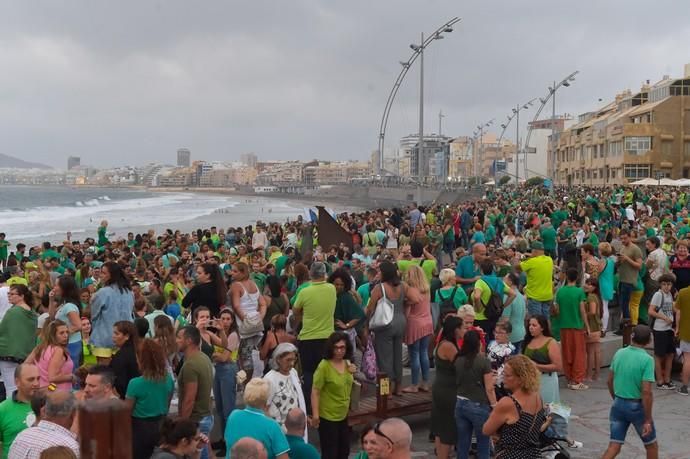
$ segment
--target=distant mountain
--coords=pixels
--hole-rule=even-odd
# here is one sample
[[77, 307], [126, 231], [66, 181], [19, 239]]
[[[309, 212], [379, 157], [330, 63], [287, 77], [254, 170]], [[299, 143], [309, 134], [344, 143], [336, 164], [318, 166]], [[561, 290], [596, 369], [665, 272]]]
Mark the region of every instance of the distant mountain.
[[18, 168], [27, 169], [31, 168], [46, 169], [52, 169], [52, 167], [39, 163], [35, 163], [26, 161], [10, 156], [0, 153], [0, 168]]

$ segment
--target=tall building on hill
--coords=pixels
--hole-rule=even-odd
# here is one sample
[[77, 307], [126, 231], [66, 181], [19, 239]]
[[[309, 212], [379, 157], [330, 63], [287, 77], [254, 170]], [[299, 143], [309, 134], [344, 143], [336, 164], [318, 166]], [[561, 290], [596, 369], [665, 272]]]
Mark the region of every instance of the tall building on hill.
[[80, 157], [74, 156], [69, 156], [67, 162], [67, 170], [70, 170], [76, 167], [80, 166]]
[[189, 149], [185, 148], [181, 148], [177, 150], [177, 167], [190, 167], [191, 163], [191, 154]]
[[257, 154], [252, 153], [241, 154], [240, 159], [241, 163], [246, 166], [254, 168], [257, 164], [258, 160]]

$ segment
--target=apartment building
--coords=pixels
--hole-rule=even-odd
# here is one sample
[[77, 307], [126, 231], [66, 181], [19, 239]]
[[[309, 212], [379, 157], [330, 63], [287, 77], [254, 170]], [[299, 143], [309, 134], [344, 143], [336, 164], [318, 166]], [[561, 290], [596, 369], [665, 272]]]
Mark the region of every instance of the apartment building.
[[556, 139], [549, 143], [549, 170], [554, 172], [554, 183], [572, 185], [599, 185], [626, 184], [645, 178], [659, 179], [666, 177], [673, 179], [690, 178], [690, 64], [685, 66], [684, 76], [680, 78], [663, 77], [661, 81], [651, 85], [647, 82], [637, 91], [626, 90], [616, 95], [613, 101], [595, 111], [580, 115], [576, 124], [558, 134]]

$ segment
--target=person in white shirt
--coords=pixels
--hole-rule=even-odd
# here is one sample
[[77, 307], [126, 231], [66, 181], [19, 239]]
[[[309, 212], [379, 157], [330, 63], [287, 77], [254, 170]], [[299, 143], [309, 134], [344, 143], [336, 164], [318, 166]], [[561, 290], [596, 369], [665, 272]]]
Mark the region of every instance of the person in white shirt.
[[256, 230], [252, 236], [252, 248], [255, 250], [259, 248], [264, 249], [268, 247], [268, 239], [263, 227], [261, 225], [257, 225]]
[[45, 415], [36, 426], [25, 429], [16, 437], [9, 450], [8, 459], [39, 459], [43, 451], [54, 446], [67, 446], [79, 459], [80, 455], [79, 445], [74, 434], [69, 430], [76, 415], [76, 400], [74, 395], [70, 392], [57, 390], [59, 391], [48, 392], [45, 408]]

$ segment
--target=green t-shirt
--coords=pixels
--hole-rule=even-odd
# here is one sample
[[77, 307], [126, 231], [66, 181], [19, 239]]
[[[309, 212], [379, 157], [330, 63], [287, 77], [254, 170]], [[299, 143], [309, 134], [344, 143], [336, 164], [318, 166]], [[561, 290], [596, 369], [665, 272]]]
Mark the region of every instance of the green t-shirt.
[[194, 404], [190, 419], [198, 423], [204, 417], [212, 414], [210, 396], [213, 383], [213, 367], [209, 358], [201, 352], [197, 352], [190, 357], [185, 359], [178, 376], [179, 398], [180, 401], [184, 400], [185, 385], [189, 383], [197, 383], [197, 389]]
[[293, 307], [296, 310], [300, 309], [303, 311], [302, 320], [302, 329], [299, 335], [300, 340], [326, 339], [334, 332], [334, 314], [336, 303], [336, 291], [334, 285], [321, 280], [320, 282], [312, 282], [310, 286], [301, 290]]
[[319, 404], [319, 416], [324, 419], [335, 422], [340, 421], [346, 418], [349, 412], [350, 398], [353, 381], [353, 377], [346, 367], [343, 373], [338, 372], [328, 360], [321, 360], [313, 376], [313, 387], [320, 391]]
[[265, 274], [256, 272], [252, 272], [250, 275], [251, 280], [253, 280], [257, 286], [259, 293], [263, 294], [266, 282], [267, 277]]
[[283, 254], [276, 259], [275, 264], [275, 271], [278, 276], [280, 276], [282, 271], [284, 268], [286, 263], [289, 258], [288, 256]]
[[18, 434], [25, 429], [32, 426], [36, 419], [31, 408], [30, 403], [25, 403], [8, 398], [0, 404], [0, 442], [2, 445], [2, 458], [7, 459], [10, 447], [12, 443]]
[[133, 418], [147, 418], [167, 415], [169, 408], [169, 402], [174, 389], [174, 382], [172, 376], [166, 372], [165, 379], [158, 381], [147, 379], [142, 376], [131, 379], [127, 387], [126, 396], [127, 399], [133, 399], [135, 402], [132, 414]]
[[435, 260], [425, 259], [423, 261], [419, 259], [414, 260], [402, 260], [398, 261], [398, 268], [402, 275], [408, 270], [410, 266], [415, 265], [420, 266], [424, 272], [426, 276], [428, 282], [430, 282], [433, 276], [433, 272], [437, 269], [437, 265]]
[[559, 310], [560, 329], [584, 329], [584, 323], [580, 311], [580, 303], [586, 301], [586, 295], [582, 288], [575, 286], [566, 285], [557, 291], [555, 301], [558, 304]]
[[529, 258], [520, 263], [520, 267], [527, 277], [527, 283], [524, 290], [527, 298], [542, 302], [546, 302], [553, 299], [553, 260], [550, 256], [544, 255]]
[[0, 261], [5, 261], [8, 257], [8, 246], [10, 245], [8, 241], [3, 239], [4, 240], [0, 240]]
[[542, 229], [540, 234], [544, 247], [544, 249], [548, 251], [552, 251], [556, 249], [556, 238], [557, 234], [555, 229], [551, 225]]
[[488, 404], [488, 400], [484, 386], [484, 376], [492, 371], [490, 362], [486, 356], [480, 354], [475, 356], [471, 362], [464, 356], [459, 357], [455, 360], [456, 386], [457, 395], [468, 399], [473, 402]]
[[614, 392], [616, 396], [628, 399], [641, 399], [642, 386], [642, 382], [648, 382], [652, 383], [655, 381], [654, 368], [654, 359], [648, 354], [646, 350], [636, 346], [633, 345], [620, 349], [616, 352], [612, 360], [611, 369], [614, 374], [613, 380]]

